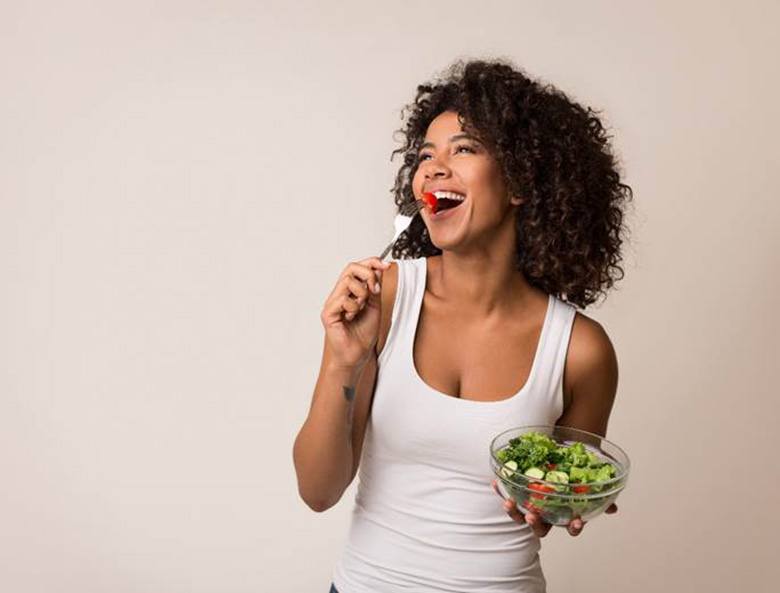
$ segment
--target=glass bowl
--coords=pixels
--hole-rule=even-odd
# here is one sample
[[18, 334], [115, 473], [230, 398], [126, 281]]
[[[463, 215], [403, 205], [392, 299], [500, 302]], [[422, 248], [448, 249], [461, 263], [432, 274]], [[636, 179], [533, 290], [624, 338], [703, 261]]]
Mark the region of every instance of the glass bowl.
[[[548, 425], [520, 426], [503, 432], [493, 439], [490, 448], [490, 466], [497, 478], [497, 483], [504, 496], [513, 498], [521, 512], [525, 514], [532, 511], [539, 515], [545, 522], [555, 525], [566, 525], [576, 517], [586, 522], [599, 515], [611, 505], [626, 485], [630, 467], [629, 458], [621, 448], [600, 435], [568, 427]], [[601, 482], [563, 484], [530, 477], [518, 471], [507, 470], [496, 456], [497, 452], [509, 446], [510, 440], [529, 432], [536, 432], [547, 435], [559, 446], [568, 446], [578, 442], [582, 443], [585, 449], [616, 468], [616, 473], [611, 479]]]

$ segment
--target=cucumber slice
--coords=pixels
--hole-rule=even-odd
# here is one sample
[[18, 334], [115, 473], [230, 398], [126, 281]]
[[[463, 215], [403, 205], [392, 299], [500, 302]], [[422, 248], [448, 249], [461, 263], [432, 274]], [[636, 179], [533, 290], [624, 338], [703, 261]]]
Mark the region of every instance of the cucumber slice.
[[515, 472], [518, 468], [517, 462], [510, 460], [503, 464], [503, 466], [500, 471], [501, 476], [507, 478], [511, 477]]
[[568, 476], [565, 472], [553, 470], [546, 473], [544, 479], [551, 482], [564, 484], [568, 484], [569, 480]]
[[535, 467], [531, 467], [524, 472], [526, 476], [537, 479], [543, 479], [545, 475], [545, 472], [539, 468]]

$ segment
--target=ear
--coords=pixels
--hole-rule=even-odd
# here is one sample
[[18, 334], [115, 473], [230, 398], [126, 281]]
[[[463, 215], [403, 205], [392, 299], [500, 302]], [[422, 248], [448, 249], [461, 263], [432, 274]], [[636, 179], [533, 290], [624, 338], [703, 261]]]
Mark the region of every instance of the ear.
[[510, 203], [516, 206], [518, 206], [523, 203], [524, 200], [521, 198], [516, 196], [512, 196], [511, 198], [510, 196]]

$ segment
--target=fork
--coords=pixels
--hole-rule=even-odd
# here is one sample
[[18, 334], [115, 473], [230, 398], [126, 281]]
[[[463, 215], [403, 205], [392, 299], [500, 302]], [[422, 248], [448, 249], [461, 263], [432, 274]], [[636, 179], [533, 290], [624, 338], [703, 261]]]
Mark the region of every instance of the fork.
[[399, 213], [395, 216], [394, 221], [395, 234], [392, 240], [382, 252], [378, 259], [383, 260], [391, 250], [397, 240], [402, 233], [408, 229], [412, 221], [425, 204], [422, 200], [416, 200], [405, 204], [401, 207]]

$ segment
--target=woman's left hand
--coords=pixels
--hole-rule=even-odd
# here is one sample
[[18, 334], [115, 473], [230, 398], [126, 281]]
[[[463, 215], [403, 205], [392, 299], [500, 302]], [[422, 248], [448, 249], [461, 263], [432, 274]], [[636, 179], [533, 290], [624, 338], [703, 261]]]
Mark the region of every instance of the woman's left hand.
[[[545, 537], [553, 525], [542, 521], [541, 517], [535, 513], [531, 512], [524, 514], [517, 507], [516, 502], [511, 498], [505, 498], [498, 488], [497, 482], [495, 479], [492, 483], [493, 488], [499, 496], [504, 499], [504, 509], [511, 518], [516, 522], [520, 524], [528, 524], [533, 530], [538, 537]], [[576, 536], [580, 534], [587, 522], [583, 521], [579, 518], [575, 518], [566, 526], [568, 533], [572, 536]], [[616, 513], [618, 509], [617, 505], [613, 503], [604, 512], [610, 514]]]

